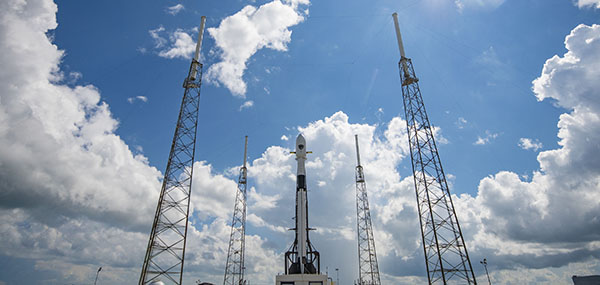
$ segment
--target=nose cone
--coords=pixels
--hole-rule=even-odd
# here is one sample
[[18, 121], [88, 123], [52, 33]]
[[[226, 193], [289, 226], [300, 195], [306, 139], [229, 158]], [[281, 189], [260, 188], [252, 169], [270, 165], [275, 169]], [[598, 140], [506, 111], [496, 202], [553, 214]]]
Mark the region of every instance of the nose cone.
[[306, 152], [306, 143], [305, 138], [301, 135], [303, 134], [299, 134], [296, 140], [296, 153], [299, 154], [305, 154]]

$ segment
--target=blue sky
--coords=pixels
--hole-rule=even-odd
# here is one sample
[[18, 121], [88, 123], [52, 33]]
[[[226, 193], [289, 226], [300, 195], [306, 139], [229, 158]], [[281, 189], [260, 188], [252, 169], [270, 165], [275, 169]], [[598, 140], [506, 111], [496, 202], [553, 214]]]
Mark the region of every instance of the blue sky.
[[[598, 15], [593, 9], [578, 9], [568, 1], [510, 1], [495, 8], [465, 7], [462, 13], [449, 1], [379, 1], [376, 5], [325, 3], [311, 3], [309, 15], [305, 21], [291, 28], [292, 38], [285, 53], [262, 48], [250, 59], [243, 77], [248, 83], [247, 99], [255, 103], [254, 107], [238, 111], [245, 100], [232, 97], [227, 89], [204, 84], [200, 131], [220, 139], [199, 139], [198, 153], [220, 170], [240, 162], [236, 151], [244, 134], [251, 136], [250, 156], [257, 156], [269, 145], [277, 144], [281, 135], [295, 135], [286, 130], [343, 110], [353, 121], [384, 124], [392, 117], [403, 113], [397, 67], [398, 54], [390, 13], [398, 11], [408, 54], [413, 59], [433, 124], [442, 128], [444, 136], [452, 142], [442, 147], [442, 157], [449, 172], [455, 174], [461, 192], [474, 192], [481, 177], [507, 168], [526, 175], [537, 169], [536, 153], [522, 151], [516, 146], [520, 137], [534, 137], [548, 147], [556, 146], [556, 117], [563, 111], [552, 107], [550, 102], [538, 103], [530, 91], [531, 81], [536, 78], [545, 59], [564, 52], [564, 36], [579, 23], [592, 24]], [[214, 27], [224, 18], [248, 4], [240, 1], [221, 1], [217, 5], [180, 2], [186, 8], [176, 15], [165, 13], [165, 3], [128, 3], [120, 9], [105, 3], [58, 3], [59, 28], [53, 32], [56, 44], [67, 51], [63, 63], [65, 70], [83, 73], [81, 82], [97, 86], [120, 124], [117, 132], [129, 145], [140, 145], [154, 166], [166, 165], [167, 152], [163, 148], [170, 140], [181, 93], [178, 83], [186, 75], [189, 59], [167, 59], [156, 56], [155, 43], [146, 31], [164, 27], [167, 33], [181, 28], [197, 38], [191, 30], [198, 26], [199, 15], [208, 15], [207, 26]], [[486, 131], [499, 136], [484, 147], [472, 146], [478, 137], [486, 137]], [[214, 47], [214, 40], [208, 35], [204, 43], [205, 54]], [[149, 102], [128, 103], [127, 97], [146, 96]], [[205, 67], [219, 59], [206, 56]], [[467, 121], [461, 130], [457, 128], [460, 117]]]
[[237, 170], [242, 161], [244, 135], [249, 135], [249, 263], [248, 276], [252, 284], [268, 284], [283, 267], [281, 255], [294, 239], [284, 229], [291, 226], [294, 161], [288, 154], [298, 133], [303, 131], [314, 154], [308, 173], [312, 224], [319, 228], [312, 241], [322, 253], [324, 266], [340, 269], [341, 284], [350, 284], [357, 278], [355, 249], [354, 134], [359, 134], [373, 214], [380, 267], [386, 284], [422, 283], [425, 274], [416, 213], [398, 70], [399, 57], [391, 14], [398, 12], [407, 55], [413, 61], [431, 122], [436, 128], [441, 161], [450, 180], [477, 277], [484, 273], [477, 262], [487, 256], [494, 283], [509, 284], [537, 283], [569, 284], [571, 274], [592, 274], [600, 271], [598, 225], [600, 178], [597, 137], [600, 87], [596, 81], [599, 69], [600, 4], [597, 0], [561, 1], [474, 0], [340, 1], [125, 1], [12, 1], [2, 4], [1, 62], [5, 70], [0, 73], [0, 173], [0, 221], [1, 259], [0, 284], [84, 284], [100, 265], [105, 283], [127, 284], [139, 274], [161, 176], [167, 157], [201, 14], [208, 17], [202, 52], [204, 77], [198, 129], [193, 207], [186, 284], [198, 279], [221, 283]]

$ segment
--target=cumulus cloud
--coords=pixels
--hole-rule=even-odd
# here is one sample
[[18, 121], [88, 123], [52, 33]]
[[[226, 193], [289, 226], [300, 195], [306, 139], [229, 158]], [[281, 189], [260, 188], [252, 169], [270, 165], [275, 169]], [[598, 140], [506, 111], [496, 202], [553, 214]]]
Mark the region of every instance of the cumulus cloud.
[[[45, 34], [57, 26], [56, 19], [57, 6], [50, 1], [9, 1], [0, 3], [0, 63], [4, 67], [0, 72], [0, 215], [2, 247], [1, 255], [32, 259], [38, 267], [60, 270], [76, 264], [95, 264], [101, 259], [117, 267], [137, 266], [142, 255], [133, 253], [143, 249], [139, 240], [144, 236], [137, 231], [146, 231], [156, 204], [161, 174], [156, 168], [150, 166], [146, 157], [140, 154], [134, 155], [128, 146], [115, 132], [119, 123], [113, 117], [107, 104], [101, 101], [100, 91], [92, 85], [70, 87], [63, 83], [59, 66], [64, 53]], [[63, 278], [74, 281], [82, 276], [74, 276]], [[78, 270], [82, 268], [73, 266], [69, 270]]]
[[[107, 269], [103, 276], [108, 284], [124, 284], [136, 279], [139, 273], [160, 184], [161, 173], [141, 155], [135, 155], [115, 132], [118, 125], [106, 103], [100, 102], [100, 91], [92, 86], [69, 86], [62, 84], [59, 65], [63, 52], [48, 39], [45, 33], [56, 27], [56, 5], [48, 1], [26, 2], [11, 0], [0, 2], [0, 49], [0, 128], [0, 254], [30, 260], [35, 264], [27, 272], [46, 270], [57, 272], [66, 283], [84, 283], [99, 265]], [[600, 159], [595, 159], [600, 150], [600, 108], [598, 104], [598, 68], [600, 61], [600, 26], [580, 25], [566, 39], [567, 54], [548, 59], [539, 78], [534, 81], [534, 90], [539, 100], [550, 99], [569, 111], [559, 117], [559, 148], [538, 153], [540, 168], [529, 181], [524, 181], [515, 173], [504, 171], [482, 179], [476, 196], [464, 195], [454, 196], [457, 212], [473, 260], [482, 255], [495, 262], [492, 278], [514, 283], [543, 282], [554, 284], [573, 274], [590, 274], [599, 270]], [[337, 113], [296, 128], [307, 138], [307, 147], [313, 151], [307, 162], [310, 216], [311, 240], [322, 253], [323, 264], [334, 264], [344, 272], [354, 272], [358, 261], [352, 232], [356, 226], [354, 175], [355, 156], [354, 135], [358, 134], [371, 207], [380, 267], [386, 284], [407, 284], [424, 283], [423, 259], [412, 177], [401, 177], [397, 167], [409, 154], [405, 121], [398, 117], [380, 125], [354, 123], [344, 112]], [[249, 192], [246, 272], [252, 283], [271, 282], [274, 275], [282, 270], [282, 254], [292, 242], [293, 210], [296, 161], [287, 148], [271, 145], [247, 165], [251, 187]], [[199, 277], [214, 282], [222, 281], [236, 182], [226, 174], [216, 172], [208, 161], [194, 163], [194, 184], [186, 264], [186, 281]], [[308, 1], [289, 1], [281, 4], [296, 8]], [[353, 276], [342, 275], [342, 284], [351, 284]], [[163, 48], [168, 44], [166, 40], [155, 43]]]
[[192, 38], [189, 34], [185, 32], [182, 29], [178, 29], [169, 35], [170, 46], [164, 49], [159, 51], [158, 55], [162, 57], [171, 59], [176, 58], [191, 59], [192, 55], [195, 51], [196, 42]]
[[[356, 162], [354, 135], [358, 133], [361, 150], [361, 161], [365, 171], [372, 208], [378, 254], [380, 258], [403, 264], [402, 259], [418, 250], [418, 241], [420, 237], [416, 215], [412, 177], [403, 179], [394, 167], [409, 154], [405, 121], [397, 117], [382, 125], [383, 130], [377, 131], [375, 125], [352, 123], [347, 115], [340, 111], [320, 120], [298, 127], [298, 132], [303, 133], [307, 141], [307, 149], [312, 151], [306, 164], [310, 214], [308, 223], [317, 230], [311, 233], [311, 239], [324, 258], [322, 264], [335, 264], [344, 272], [354, 272], [357, 261], [356, 253], [347, 249], [356, 247], [355, 235], [356, 217], [354, 170]], [[251, 198], [248, 209], [253, 212], [252, 224], [269, 231], [271, 235], [269, 240], [284, 251], [293, 240], [292, 232], [282, 232], [279, 227], [289, 228], [293, 226], [292, 218], [294, 214], [289, 205], [294, 205], [294, 193], [296, 162], [288, 149], [274, 146], [268, 148], [261, 156], [253, 161], [248, 172], [261, 198]], [[394, 268], [394, 274], [411, 274], [415, 271]], [[351, 283], [350, 274], [346, 278], [342, 283]], [[256, 197], [255, 193], [249, 197]]]
[[223, 84], [234, 96], [245, 97], [247, 86], [243, 79], [244, 72], [247, 67], [247, 60], [259, 50], [265, 48], [281, 51], [286, 51], [291, 38], [292, 32], [289, 28], [303, 21], [303, 12], [298, 11], [300, 5], [309, 5], [309, 0], [293, 1], [283, 1], [276, 0], [262, 5], [257, 8], [249, 4], [237, 13], [222, 20], [218, 27], [208, 28], [209, 34], [213, 37], [220, 52], [221, 61], [209, 67], [206, 76], [209, 81], [218, 84]]
[[154, 47], [157, 51], [160, 57], [171, 59], [175, 58], [190, 59], [195, 51], [196, 43], [190, 35], [184, 29], [177, 29], [172, 32], [167, 32], [163, 26], [158, 26], [160, 27], [148, 31], [154, 42]]
[[175, 6], [170, 6], [166, 8], [166, 12], [172, 15], [176, 15], [177, 14], [181, 11], [185, 9], [184, 5], [180, 4], [173, 5]]
[[[148, 163], [147, 158], [140, 154], [135, 155], [115, 132], [119, 123], [110, 113], [108, 104], [100, 101], [100, 91], [92, 85], [70, 87], [61, 83], [59, 64], [64, 54], [45, 34], [57, 26], [56, 19], [57, 6], [49, 1], [9, 1], [0, 2], [0, 63], [4, 67], [0, 72], [0, 214], [0, 255], [31, 260], [33, 265], [22, 270], [28, 274], [37, 270], [45, 270], [56, 273], [66, 283], [88, 283], [90, 274], [100, 266], [104, 268], [102, 277], [105, 283], [126, 284], [138, 277], [158, 196], [162, 174]], [[218, 280], [222, 278], [223, 260], [227, 250], [228, 226], [236, 183], [222, 175], [214, 172], [207, 162], [195, 162], [194, 182], [191, 225], [189, 232], [186, 274], [211, 276]], [[272, 273], [276, 254], [273, 249], [265, 248], [266, 239], [250, 234], [246, 239], [248, 247], [248, 275], [262, 280]], [[145, 100], [136, 96], [133, 100]]]
[[[540, 152], [537, 158], [541, 168], [534, 172], [531, 181], [523, 181], [515, 172], [503, 171], [481, 180], [477, 196], [461, 195], [457, 203], [467, 225], [463, 228], [468, 236], [473, 236], [471, 251], [495, 255], [496, 261], [501, 268], [531, 268], [564, 267], [583, 262], [597, 269], [600, 253], [600, 218], [600, 164], [597, 158], [600, 151], [600, 107], [599, 103], [600, 86], [597, 80], [600, 66], [600, 25], [579, 25], [566, 37], [565, 44], [568, 52], [561, 56], [557, 55], [547, 60], [539, 77], [533, 81], [533, 90], [539, 100], [553, 99], [557, 105], [570, 110], [559, 117], [558, 128], [559, 148]], [[556, 283], [560, 276], [545, 276], [547, 282]]]
[[[46, 36], [47, 31], [56, 27], [56, 5], [43, 1], [28, 3], [17, 1], [8, 1], [3, 4], [1, 16], [3, 20], [0, 61], [5, 68], [0, 73], [0, 161], [0, 179], [2, 183], [1, 207], [24, 207], [30, 210], [30, 215], [43, 220], [63, 216], [68, 217], [87, 216], [91, 219], [116, 223], [141, 225], [149, 220], [143, 216], [153, 211], [142, 203], [155, 198], [161, 172], [149, 165], [145, 156], [132, 154], [131, 150], [115, 132], [118, 123], [112, 116], [106, 103], [101, 102], [98, 89], [91, 85], [70, 87], [56, 83], [59, 63], [63, 54]], [[141, 205], [134, 205], [130, 201], [140, 201]], [[47, 216], [47, 211], [56, 214]]]
[[528, 138], [520, 138], [519, 143], [518, 145], [523, 149], [537, 151], [537, 150], [542, 148], [543, 147], [542, 143], [537, 140], [538, 139], [533, 140]]
[[578, 0], [577, 4], [579, 8], [585, 7], [589, 6], [598, 9], [600, 9], [600, 0]]

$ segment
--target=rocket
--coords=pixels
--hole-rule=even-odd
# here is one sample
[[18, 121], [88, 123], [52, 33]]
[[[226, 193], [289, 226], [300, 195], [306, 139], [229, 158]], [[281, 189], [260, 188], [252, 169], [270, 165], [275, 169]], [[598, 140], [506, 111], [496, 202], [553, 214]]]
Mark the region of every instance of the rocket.
[[307, 252], [308, 227], [307, 204], [306, 177], [305, 163], [306, 159], [306, 142], [304, 137], [300, 134], [296, 140], [296, 148], [297, 172], [297, 177], [296, 198], [297, 202], [296, 225], [297, 226], [296, 233], [296, 239], [298, 242], [298, 255], [300, 266], [300, 272], [304, 272], [304, 268], [306, 260]]
[[292, 247], [295, 254], [290, 271], [293, 273], [317, 273], [319, 269], [314, 267], [315, 256], [319, 254], [313, 249], [308, 236], [309, 229], [308, 224], [308, 208], [307, 197], [306, 174], [305, 162], [307, 158], [307, 154], [312, 152], [306, 151], [306, 139], [300, 134], [297, 138], [294, 152], [297, 163], [296, 203], [296, 218], [295, 216], [296, 226], [294, 229], [296, 234], [294, 243]]

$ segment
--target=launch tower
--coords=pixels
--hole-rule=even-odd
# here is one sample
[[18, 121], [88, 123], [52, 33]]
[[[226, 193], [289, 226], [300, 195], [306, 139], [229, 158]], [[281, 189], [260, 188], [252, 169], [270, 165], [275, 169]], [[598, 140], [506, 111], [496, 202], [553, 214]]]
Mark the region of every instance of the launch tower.
[[191, 191], [199, 106], [202, 69], [202, 65], [198, 60], [206, 17], [202, 16], [200, 29], [194, 57], [191, 64], [188, 75], [182, 84], [185, 89], [182, 101], [169, 156], [156, 211], [139, 281], [139, 285], [156, 283], [161, 280], [164, 284], [182, 284], [186, 241]]
[[247, 170], [246, 166], [247, 154], [247, 144], [248, 138], [246, 135], [245, 141], [243, 166], [240, 168], [233, 215], [231, 229], [226, 266], [223, 285], [242, 285], [246, 284], [244, 277], [245, 236], [247, 189]]
[[356, 150], [357, 156], [356, 179], [356, 192], [357, 214], [358, 255], [359, 259], [359, 276], [358, 285], [379, 285], [381, 284], [377, 259], [376, 254], [370, 211], [366, 185], [363, 169], [361, 165], [359, 151], [358, 136], [355, 135]]
[[401, 58], [399, 63], [402, 91], [408, 134], [413, 173], [423, 245], [429, 284], [477, 284], [462, 233], [451, 197], [436, 145], [431, 125], [429, 121], [411, 60], [405, 56], [403, 44], [396, 12], [393, 16]]

